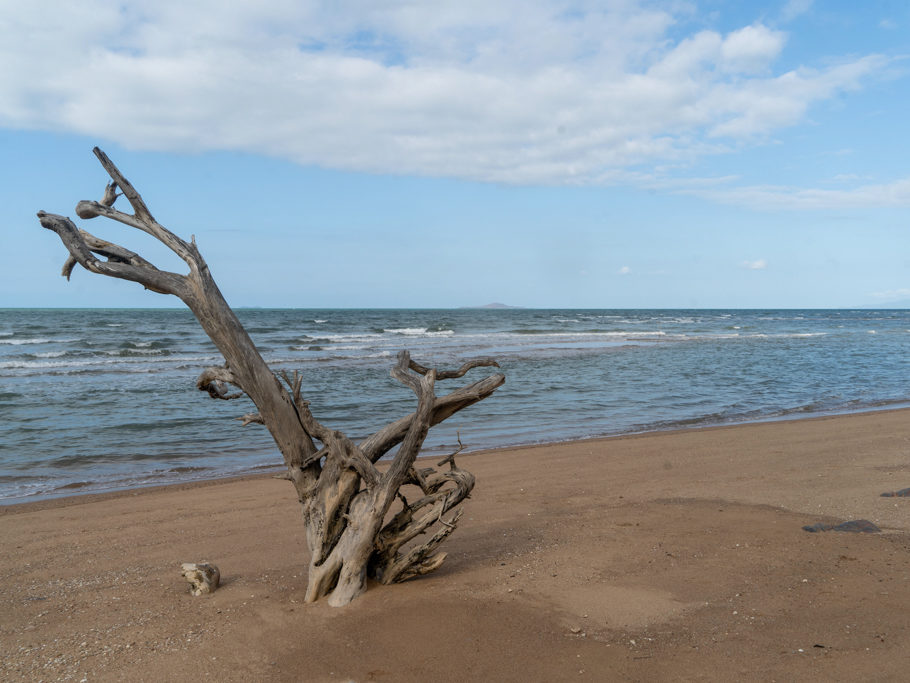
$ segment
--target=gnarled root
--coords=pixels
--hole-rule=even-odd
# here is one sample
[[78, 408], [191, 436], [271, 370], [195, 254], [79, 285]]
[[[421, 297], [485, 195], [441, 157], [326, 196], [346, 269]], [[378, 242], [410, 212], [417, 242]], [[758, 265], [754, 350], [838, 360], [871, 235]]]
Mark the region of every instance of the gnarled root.
[[[446, 459], [451, 464], [448, 472], [440, 473], [430, 468], [422, 470], [412, 470], [412, 483], [419, 485], [425, 495], [411, 504], [401, 495], [402, 509], [381, 529], [376, 542], [376, 549], [370, 563], [370, 575], [381, 583], [386, 584], [403, 581], [435, 570], [444, 562], [445, 554], [433, 554], [434, 550], [454, 531], [462, 513], [461, 509], [447, 521], [443, 516], [468, 497], [475, 484], [475, 477], [469, 472], [457, 467], [451, 457]], [[440, 527], [432, 537], [424, 543], [401, 552], [405, 545], [438, 523]]]

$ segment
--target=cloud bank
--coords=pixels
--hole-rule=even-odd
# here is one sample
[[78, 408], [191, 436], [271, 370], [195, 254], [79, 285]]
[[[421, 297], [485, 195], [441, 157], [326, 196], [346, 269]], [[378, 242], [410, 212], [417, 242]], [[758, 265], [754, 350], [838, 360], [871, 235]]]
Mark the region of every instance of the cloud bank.
[[[684, 16], [674, 3], [646, 5], [632, 0], [527, 3], [514, 0], [423, 3], [343, 0], [335, 3], [245, 0], [221, 1], [86, 1], [7, 4], [0, 13], [0, 125], [10, 128], [64, 131], [100, 137], [136, 149], [175, 151], [236, 150], [336, 169], [452, 177], [485, 182], [552, 185], [633, 182], [640, 169], [679, 163], [753, 142], [802, 120], [812, 105], [858, 87], [885, 67], [887, 59], [872, 54], [778, 73], [773, 68], [788, 38], [783, 32], [757, 22], [723, 34], [705, 29], [675, 38]], [[772, 190], [746, 187], [744, 201], [764, 201]], [[808, 1], [787, 5], [794, 16], [808, 8]]]

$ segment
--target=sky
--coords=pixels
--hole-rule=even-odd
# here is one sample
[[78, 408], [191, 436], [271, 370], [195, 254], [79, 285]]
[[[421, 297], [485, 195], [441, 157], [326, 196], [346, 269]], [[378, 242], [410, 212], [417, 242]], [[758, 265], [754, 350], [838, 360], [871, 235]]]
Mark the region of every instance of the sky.
[[[142, 194], [158, 221], [187, 239], [192, 234], [230, 304], [239, 307], [457, 307], [497, 302], [526, 307], [625, 308], [837, 308], [910, 302], [910, 5], [902, 0], [787, 0], [415, 1], [200, 0], [110, 1], [0, 0], [0, 237], [0, 307], [180, 307], [175, 299], [77, 269], [69, 283], [58, 274], [67, 254], [56, 236], [38, 225], [37, 210], [73, 216], [79, 199], [100, 199], [107, 177], [90, 150], [100, 145]], [[186, 272], [177, 258], [143, 234], [98, 217], [79, 226], [139, 253], [159, 267]]]

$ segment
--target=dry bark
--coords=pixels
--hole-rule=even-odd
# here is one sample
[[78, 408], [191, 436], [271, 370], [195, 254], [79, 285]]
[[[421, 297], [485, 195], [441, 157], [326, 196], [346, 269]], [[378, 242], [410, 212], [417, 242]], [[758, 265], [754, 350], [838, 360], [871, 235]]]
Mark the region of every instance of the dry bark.
[[[229, 400], [248, 395], [259, 411], [240, 417], [244, 424], [265, 424], [278, 446], [302, 507], [307, 541], [311, 554], [306, 599], [311, 602], [327, 595], [330, 605], [345, 605], [365, 590], [367, 576], [387, 584], [427, 573], [441, 566], [446, 554], [435, 550], [455, 528], [461, 511], [446, 520], [444, 516], [471, 494], [475, 477], [455, 465], [453, 454], [436, 466], [449, 465], [448, 471], [438, 472], [431, 468], [418, 470], [413, 466], [429, 429], [460, 410], [485, 398], [506, 381], [503, 375], [496, 373], [438, 398], [434, 392], [437, 380], [459, 378], [475, 367], [499, 366], [490, 359], [474, 359], [451, 371], [431, 369], [412, 360], [403, 350], [390, 374], [411, 389], [417, 398], [417, 409], [356, 444], [340, 432], [323, 426], [313, 416], [302, 394], [300, 374], [275, 376], [220, 292], [194, 240], [187, 242], [157, 223], [139, 193], [100, 149], [93, 149], [110, 178], [101, 201], [79, 201], [75, 213], [84, 220], [102, 216], [146, 232], [164, 244], [185, 262], [190, 271], [184, 275], [160, 270], [138, 254], [79, 229], [68, 217], [42, 212], [37, 213], [42, 226], [56, 233], [70, 253], [62, 272], [68, 279], [77, 263], [92, 272], [139, 283], [151, 291], [177, 296], [188, 306], [224, 358], [225, 365], [204, 369], [196, 385], [215, 399]], [[423, 496], [410, 504], [400, 490], [408, 484], [419, 488]], [[376, 462], [396, 446], [400, 446], [385, 471], [376, 468]], [[114, 209], [119, 189], [132, 207], [132, 214]], [[435, 526], [439, 529], [425, 543], [412, 542]], [[396, 499], [402, 508], [385, 521]]]

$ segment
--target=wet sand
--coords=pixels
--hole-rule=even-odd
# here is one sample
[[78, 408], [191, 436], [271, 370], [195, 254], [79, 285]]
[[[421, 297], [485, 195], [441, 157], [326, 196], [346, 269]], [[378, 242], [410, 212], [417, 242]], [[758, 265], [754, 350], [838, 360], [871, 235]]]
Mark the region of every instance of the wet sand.
[[[574, 442], [461, 456], [458, 463], [476, 474], [478, 483], [458, 530], [445, 545], [450, 557], [436, 574], [390, 587], [374, 587], [345, 609], [304, 604], [306, 553], [299, 507], [289, 483], [265, 476], [0, 507], [0, 678], [5, 680], [434, 681], [714, 681], [907, 680], [910, 669], [910, 498], [883, 498], [879, 494], [910, 486], [910, 411], [902, 410]], [[181, 562], [211, 560], [221, 568], [224, 586], [212, 596], [192, 597], [180, 573]], [[879, 534], [806, 533], [802, 525], [868, 518], [884, 530]]]

